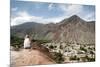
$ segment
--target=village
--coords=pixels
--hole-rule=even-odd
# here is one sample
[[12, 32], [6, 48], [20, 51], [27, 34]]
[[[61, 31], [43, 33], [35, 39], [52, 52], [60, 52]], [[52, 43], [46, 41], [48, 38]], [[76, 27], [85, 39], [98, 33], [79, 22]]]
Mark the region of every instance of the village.
[[64, 58], [64, 62], [63, 63], [77, 62], [91, 62], [95, 61], [95, 45], [93, 44], [85, 44], [71, 43], [67, 43], [62, 42], [58, 43], [49, 43], [41, 44], [50, 50], [50, 52], [55, 52], [59, 53], [60, 52], [62, 54]]

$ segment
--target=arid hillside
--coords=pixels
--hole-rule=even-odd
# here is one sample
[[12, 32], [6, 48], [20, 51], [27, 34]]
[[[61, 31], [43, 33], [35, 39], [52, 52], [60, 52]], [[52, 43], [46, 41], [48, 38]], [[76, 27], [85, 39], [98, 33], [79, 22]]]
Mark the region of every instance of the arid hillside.
[[53, 24], [55, 23], [44, 24], [33, 22], [27, 22], [23, 24], [15, 26], [12, 26], [11, 29], [11, 34], [12, 36], [15, 35], [22, 38], [27, 34], [30, 34], [34, 39], [45, 40], [52, 40], [54, 42], [69, 42], [74, 43], [72, 42], [83, 44], [94, 44], [95, 42], [95, 21], [86, 21], [79, 17], [80, 16], [74, 15], [68, 18], [65, 18], [65, 19], [58, 23]]

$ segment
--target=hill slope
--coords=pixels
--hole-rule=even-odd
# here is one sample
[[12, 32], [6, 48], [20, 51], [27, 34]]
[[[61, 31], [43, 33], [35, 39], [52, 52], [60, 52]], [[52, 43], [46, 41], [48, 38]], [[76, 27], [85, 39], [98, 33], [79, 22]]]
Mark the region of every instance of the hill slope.
[[58, 23], [54, 24], [52, 23], [48, 24], [44, 24], [32, 22], [27, 22], [23, 24], [16, 26], [11, 27], [11, 32], [12, 36], [14, 34], [18, 36], [23, 37], [27, 34], [25, 33], [29, 33], [33, 38], [34, 36], [34, 39], [38, 39], [51, 40], [55, 42], [72, 42], [83, 43], [81, 44], [85, 43], [88, 44], [93, 43], [94, 45], [95, 41], [95, 21], [89, 21], [89, 22], [82, 19], [76, 15], [74, 15], [70, 17], [65, 19]]

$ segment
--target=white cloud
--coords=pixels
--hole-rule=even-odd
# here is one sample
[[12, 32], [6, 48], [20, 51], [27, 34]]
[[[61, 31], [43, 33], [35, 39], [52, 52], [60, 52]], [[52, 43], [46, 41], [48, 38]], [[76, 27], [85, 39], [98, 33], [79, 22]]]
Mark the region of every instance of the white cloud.
[[[25, 22], [32, 22], [30, 21], [42, 23], [47, 24], [45, 23], [55, 22], [56, 23], [62, 20], [71, 16], [75, 14], [77, 15], [86, 20], [89, 20], [87, 19], [92, 20], [90, 19], [94, 17], [94, 13], [90, 13], [86, 15], [82, 15], [83, 12], [84, 14], [83, 10], [84, 12], [83, 7], [82, 5], [61, 5], [63, 4], [59, 5], [60, 11], [61, 9], [64, 13], [62, 16], [58, 17], [44, 18], [45, 17], [35, 16], [28, 14], [28, 12], [24, 11], [22, 11], [16, 12], [16, 16], [15, 17], [11, 16], [11, 25], [16, 25], [21, 24]], [[50, 11], [53, 7], [53, 4], [49, 4], [48, 8], [49, 8]], [[15, 10], [14, 8], [13, 10]], [[83, 18], [83, 17], [84, 17], [85, 18]]]
[[46, 24], [52, 22], [56, 23], [64, 19], [66, 17], [58, 17], [50, 18], [46, 18], [35, 16], [29, 15], [27, 12], [23, 11], [19, 11], [21, 12], [17, 12], [17, 15], [19, 15], [15, 17], [11, 17], [11, 26], [16, 25], [17, 25], [27, 22], [35, 22], [42, 23]]
[[80, 4], [93, 5], [97, 4], [95, 2], [95, 0], [18, 0], [21, 1], [31, 1], [35, 2], [33, 1], [43, 2], [47, 2], [60, 3], [67, 3]]
[[[22, 24], [24, 22], [28, 22], [32, 21], [36, 22], [45, 23], [45, 24], [51, 22], [55, 22], [55, 23], [60, 21], [63, 20], [63, 19], [68, 17], [74, 14], [77, 14], [81, 12], [83, 7], [80, 5], [64, 5], [66, 4], [62, 5], [63, 4], [59, 5], [60, 8], [64, 13], [65, 14], [59, 17], [56, 17], [46, 18], [35, 16], [29, 15], [28, 12], [24, 11], [22, 11], [15, 13], [18, 15], [15, 17], [11, 18], [11, 25], [15, 25]], [[50, 5], [49, 3], [48, 9], [51, 10], [52, 10], [53, 6], [52, 2]]]
[[67, 16], [76, 15], [74, 14], [78, 15], [82, 12], [83, 8], [83, 6], [81, 5], [61, 5], [58, 7], [60, 7], [63, 12], [64, 12], [65, 16]]
[[17, 11], [18, 8], [16, 7], [14, 8], [12, 8], [11, 11]]
[[53, 3], [51, 3], [50, 5], [49, 3], [48, 9], [51, 10], [53, 9]]
[[82, 5], [70, 5], [69, 7], [68, 5], [67, 12], [69, 12], [69, 14], [79, 14], [81, 11], [82, 13], [83, 7]]
[[92, 12], [88, 14], [84, 17], [84, 19], [89, 21], [94, 20], [95, 20], [95, 12]]
[[27, 17], [25, 16], [29, 17], [29, 14], [25, 11], [19, 11], [21, 12], [17, 12], [17, 15], [23, 17]]
[[39, 19], [42, 19], [42, 17], [38, 17], [29, 15], [28, 13], [24, 11], [21, 11], [16, 14], [19, 15], [15, 17], [11, 17], [11, 25], [16, 25], [21, 24], [25, 22], [28, 22], [35, 21], [39, 22]]
[[51, 22], [56, 23], [57, 23], [64, 19], [64, 17], [55, 17], [51, 18], [43, 19], [45, 22], [44, 23], [46, 24]]
[[63, 18], [65, 18], [69, 17], [73, 15], [77, 15], [83, 19], [87, 21], [95, 20], [95, 12], [87, 13], [89, 14], [84, 14], [85, 11], [82, 9], [84, 9], [83, 5], [77, 5], [71, 4], [73, 5], [61, 5], [59, 6], [64, 13]]

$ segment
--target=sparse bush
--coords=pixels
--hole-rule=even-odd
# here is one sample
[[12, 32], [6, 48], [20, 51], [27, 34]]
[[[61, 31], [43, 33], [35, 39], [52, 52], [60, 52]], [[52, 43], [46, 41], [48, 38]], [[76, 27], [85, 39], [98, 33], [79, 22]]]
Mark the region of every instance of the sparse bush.
[[95, 58], [88, 58], [88, 61], [91, 62], [95, 61]]
[[64, 51], [67, 52], [67, 50]]
[[86, 52], [88, 51], [83, 47], [80, 47], [80, 50], [82, 50]]
[[88, 47], [89, 50], [92, 50], [92, 48]]
[[78, 50], [78, 54], [83, 54], [85, 52], [79, 51]]
[[92, 51], [90, 51], [90, 54], [94, 54], [94, 52]]
[[79, 62], [80, 58], [79, 58], [75, 55], [76, 56], [72, 56], [71, 55], [70, 60], [78, 60]]
[[82, 61], [85, 62], [87, 61], [88, 56], [86, 55], [85, 57], [81, 57]]
[[95, 61], [95, 58], [88, 57], [87, 55], [84, 57], [82, 57], [82, 61], [84, 62], [89, 61], [87, 62], [91, 62]]
[[60, 49], [63, 49], [62, 45], [60, 45]]
[[11, 46], [15, 47], [17, 49], [22, 47], [23, 45], [23, 40], [25, 40], [16, 36], [11, 36]]
[[95, 47], [92, 49], [95, 50]]
[[57, 46], [54, 46], [54, 48], [57, 48]]
[[54, 46], [52, 45], [49, 46], [50, 49], [54, 49]]
[[80, 45], [78, 42], [77, 45]]
[[53, 59], [58, 63], [63, 63], [64, 59], [63, 54], [62, 56], [61, 52], [57, 53], [58, 52], [54, 52], [53, 55]]

